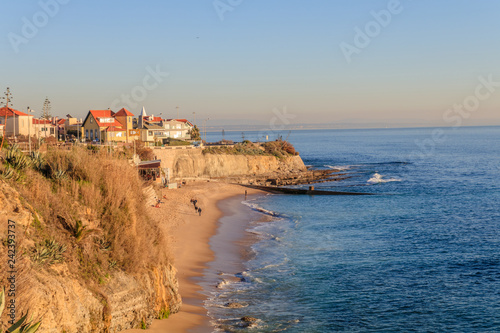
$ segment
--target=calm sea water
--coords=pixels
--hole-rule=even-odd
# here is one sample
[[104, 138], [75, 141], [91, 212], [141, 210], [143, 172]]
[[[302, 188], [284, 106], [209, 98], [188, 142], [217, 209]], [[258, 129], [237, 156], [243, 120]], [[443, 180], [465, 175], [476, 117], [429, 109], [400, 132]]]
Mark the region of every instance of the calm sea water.
[[[252, 224], [249, 229], [259, 239], [252, 247], [253, 254], [241, 275], [242, 281], [229, 284], [212, 296], [207, 305], [220, 330], [233, 332], [334, 332], [341, 331], [364, 332], [500, 332], [500, 127], [448, 129], [435, 140], [437, 133], [432, 129], [333, 130], [292, 132], [289, 139], [300, 152], [305, 163], [316, 168], [340, 167], [350, 178], [340, 182], [317, 184], [316, 188], [377, 193], [373, 196], [301, 196], [269, 195], [245, 203], [251, 207], [264, 209], [280, 214], [269, 222]], [[244, 315], [260, 319], [254, 329], [238, 327], [238, 319]], [[238, 309], [228, 309], [220, 306], [228, 302], [237, 302], [247, 307]], [[226, 138], [241, 140], [241, 133], [226, 133]], [[246, 133], [246, 138], [252, 139], [258, 133]], [[211, 133], [212, 139], [220, 139], [218, 133]]]

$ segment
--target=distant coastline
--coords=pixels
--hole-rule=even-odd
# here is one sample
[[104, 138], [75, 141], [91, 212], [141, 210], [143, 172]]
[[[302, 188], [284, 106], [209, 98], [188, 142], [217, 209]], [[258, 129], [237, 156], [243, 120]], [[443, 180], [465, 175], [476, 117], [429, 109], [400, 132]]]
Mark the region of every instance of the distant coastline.
[[[391, 129], [431, 128], [429, 129], [438, 128], [456, 128], [447, 124], [446, 126], [435, 124], [419, 124], [415, 125], [405, 124], [385, 124], [367, 123], [365, 124], [300, 124], [291, 126], [278, 130], [274, 130], [271, 132], [281, 133], [285, 133], [289, 131], [325, 130], [368, 130]], [[266, 125], [218, 125], [216, 126], [207, 126], [207, 132], [211, 133], [224, 131], [229, 132], [256, 131], [266, 131]], [[481, 124], [473, 124], [463, 125], [459, 127], [496, 127], [500, 126], [500, 123], [491, 125]]]

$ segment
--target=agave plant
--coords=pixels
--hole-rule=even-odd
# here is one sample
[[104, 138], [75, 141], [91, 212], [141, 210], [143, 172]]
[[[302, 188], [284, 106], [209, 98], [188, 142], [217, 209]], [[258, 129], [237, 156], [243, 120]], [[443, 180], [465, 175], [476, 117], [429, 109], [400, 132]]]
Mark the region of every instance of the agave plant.
[[66, 250], [65, 245], [60, 245], [54, 240], [46, 240], [43, 242], [38, 243], [31, 249], [31, 259], [35, 262], [41, 265], [44, 264], [52, 265], [52, 264], [63, 261], [63, 254]]
[[111, 242], [104, 240], [106, 239], [95, 237], [94, 239], [94, 243], [96, 244], [98, 248], [104, 251], [109, 250], [111, 246]]
[[[41, 320], [33, 324], [33, 319], [27, 320], [29, 314], [26, 314], [9, 328], [7, 329], [6, 333], [33, 333], [37, 332], [41, 324]], [[5, 291], [3, 286], [0, 292], [0, 316], [2, 315], [5, 305]]]
[[16, 174], [15, 170], [9, 165], [1, 172], [2, 179], [3, 178], [7, 180], [10, 179], [15, 178]]
[[26, 168], [30, 166], [31, 162], [31, 158], [30, 160], [18, 147], [16, 143], [8, 149], [5, 158], [8, 163], [13, 167], [16, 169], [21, 170]]
[[94, 233], [98, 232], [98, 229], [88, 229], [87, 230], [88, 226], [83, 226], [82, 222], [79, 220], [77, 220], [74, 225], [74, 226], [71, 227], [71, 232], [72, 234], [75, 238], [77, 242], [81, 240], [91, 234]]
[[52, 172], [52, 178], [55, 180], [59, 181], [63, 180], [66, 176], [66, 171], [61, 169], [58, 169]]
[[42, 171], [44, 169], [46, 162], [44, 157], [41, 153], [37, 151], [38, 152], [32, 152], [30, 157], [32, 162], [33, 167], [38, 171]]

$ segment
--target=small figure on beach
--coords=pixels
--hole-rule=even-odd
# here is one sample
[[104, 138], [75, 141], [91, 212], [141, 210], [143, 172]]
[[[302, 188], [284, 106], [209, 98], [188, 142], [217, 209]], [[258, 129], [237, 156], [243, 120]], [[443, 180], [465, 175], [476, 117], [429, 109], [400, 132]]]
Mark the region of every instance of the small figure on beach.
[[247, 190], [245, 190], [245, 201], [247, 198]]
[[199, 217], [200, 216], [201, 216], [202, 209], [200, 208], [198, 208]]

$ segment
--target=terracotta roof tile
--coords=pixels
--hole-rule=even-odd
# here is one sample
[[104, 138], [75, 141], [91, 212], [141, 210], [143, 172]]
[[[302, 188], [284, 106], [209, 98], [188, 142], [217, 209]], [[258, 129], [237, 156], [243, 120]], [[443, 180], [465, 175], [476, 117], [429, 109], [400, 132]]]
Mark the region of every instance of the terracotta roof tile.
[[131, 112], [124, 108], [123, 108], [114, 115], [116, 116], [134, 116]]
[[28, 116], [28, 114], [27, 114], [11, 108], [9, 107], [4, 107], [0, 108], [0, 117], [5, 117], [7, 113], [7, 117], [11, 117], [15, 114], [19, 116]]
[[111, 132], [121, 132], [126, 130], [123, 127], [111, 126], [107, 128], [106, 131]]
[[53, 123], [49, 120], [41, 119], [32, 119], [32, 123], [38, 125], [47, 124], [51, 124]]

